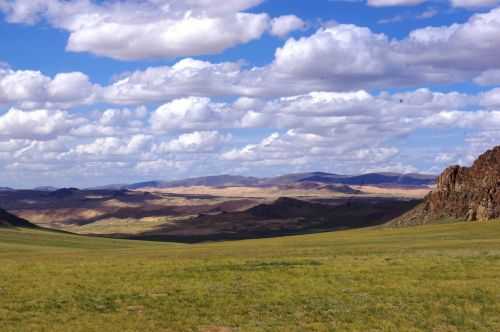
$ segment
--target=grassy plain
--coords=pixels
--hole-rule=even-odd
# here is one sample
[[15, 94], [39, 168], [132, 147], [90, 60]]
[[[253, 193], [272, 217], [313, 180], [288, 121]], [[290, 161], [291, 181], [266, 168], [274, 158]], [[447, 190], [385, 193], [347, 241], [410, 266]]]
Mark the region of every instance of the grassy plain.
[[430, 331], [441, 332], [464, 331], [500, 331], [500, 222], [425, 226], [400, 229], [369, 229], [270, 239], [188, 245], [140, 242], [83, 237], [45, 231], [0, 229], [0, 331], [200, 331], [209, 332], [224, 331]]

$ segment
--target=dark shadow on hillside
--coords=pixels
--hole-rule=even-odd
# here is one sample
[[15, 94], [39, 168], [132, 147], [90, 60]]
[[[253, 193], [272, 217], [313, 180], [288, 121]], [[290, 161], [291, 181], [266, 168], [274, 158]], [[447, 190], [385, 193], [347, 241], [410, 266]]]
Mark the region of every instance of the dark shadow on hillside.
[[225, 212], [210, 214], [202, 214], [194, 218], [168, 224], [161, 226], [154, 230], [133, 236], [129, 236], [121, 234], [112, 234], [108, 236], [139, 240], [189, 243], [197, 243], [211, 241], [238, 240], [309, 234], [332, 231], [369, 227], [384, 224], [398, 217], [414, 208], [422, 200], [405, 200], [393, 198], [351, 198], [343, 200], [330, 200], [305, 201], [289, 198], [281, 198], [271, 204], [262, 204], [244, 211], [236, 212]]
[[2, 209], [0, 209], [0, 228], [30, 228], [35, 229], [40, 228], [26, 220], [9, 213], [6, 211]]

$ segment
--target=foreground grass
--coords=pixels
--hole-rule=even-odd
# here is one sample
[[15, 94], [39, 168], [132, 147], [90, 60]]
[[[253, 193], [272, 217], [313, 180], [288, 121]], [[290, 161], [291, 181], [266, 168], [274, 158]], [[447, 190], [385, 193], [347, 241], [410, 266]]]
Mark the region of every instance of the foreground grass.
[[0, 230], [0, 331], [361, 331], [500, 331], [500, 223], [438, 225], [404, 229], [361, 230], [273, 239], [218, 243], [191, 246], [88, 238], [36, 231]]

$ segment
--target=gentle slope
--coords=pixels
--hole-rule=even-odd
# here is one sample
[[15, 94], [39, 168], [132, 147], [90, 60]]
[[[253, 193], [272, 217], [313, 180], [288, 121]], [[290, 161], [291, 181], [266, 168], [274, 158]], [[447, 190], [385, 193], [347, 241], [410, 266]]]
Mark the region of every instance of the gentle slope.
[[500, 274], [500, 222], [425, 226], [416, 228], [361, 230], [282, 238], [218, 243], [189, 246], [89, 238], [30, 230], [0, 229], [0, 331], [17, 331], [128, 331], [147, 330], [170, 331], [449, 331], [500, 331], [500, 286], [497, 279]]

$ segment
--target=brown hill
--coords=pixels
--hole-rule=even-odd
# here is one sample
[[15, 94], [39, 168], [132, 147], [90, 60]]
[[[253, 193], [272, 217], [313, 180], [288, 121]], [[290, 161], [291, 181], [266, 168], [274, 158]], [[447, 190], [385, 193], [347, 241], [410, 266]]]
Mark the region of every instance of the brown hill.
[[370, 198], [356, 197], [333, 201], [320, 199], [306, 200], [284, 197], [270, 203], [260, 204], [249, 209], [238, 211], [201, 214], [193, 218], [174, 221], [164, 224], [153, 230], [132, 236], [124, 234], [109, 234], [109, 236], [148, 240], [183, 242], [196, 242], [258, 238], [310, 233], [381, 225], [410, 210], [415, 207], [417, 201], [391, 198]]
[[473, 221], [478, 220], [490, 220], [500, 218], [500, 145], [480, 156], [474, 163], [472, 167], [466, 167], [454, 166], [446, 169], [438, 179], [437, 188], [426, 197], [424, 203], [414, 210], [392, 223], [398, 225], [407, 225], [428, 223], [445, 218]]

